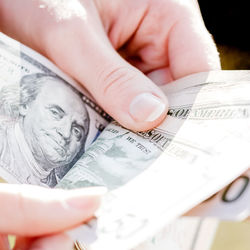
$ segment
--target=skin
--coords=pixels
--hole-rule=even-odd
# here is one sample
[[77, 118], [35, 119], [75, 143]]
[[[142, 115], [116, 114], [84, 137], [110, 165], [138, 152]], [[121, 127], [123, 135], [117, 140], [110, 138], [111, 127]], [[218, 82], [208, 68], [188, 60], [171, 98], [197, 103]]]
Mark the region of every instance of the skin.
[[57, 189], [52, 190], [35, 186], [7, 184], [0, 184], [0, 198], [1, 202], [0, 213], [1, 217], [0, 224], [0, 242], [1, 250], [9, 249], [7, 242], [4, 236], [10, 234], [17, 236], [17, 243], [14, 249], [61, 249], [68, 249], [72, 250], [73, 240], [64, 232], [90, 219], [100, 203], [100, 195], [104, 194], [106, 190], [102, 188], [90, 188], [71, 190], [69, 191]]
[[[129, 111], [130, 104], [135, 97], [143, 93], [150, 93], [157, 97], [167, 106], [167, 101], [165, 96], [155, 83], [162, 84], [196, 72], [220, 69], [220, 63], [217, 51], [211, 35], [206, 31], [196, 0], [96, 0], [92, 1], [84, 0], [54, 0], [16, 1], [14, 5], [10, 5], [8, 0], [2, 1], [0, 20], [4, 32], [46, 55], [62, 69], [83, 84], [91, 93], [102, 107], [114, 118], [126, 127], [135, 130], [146, 130], [156, 126], [162, 121], [166, 114], [167, 107], [159, 117], [152, 121], [143, 121], [143, 116], [146, 111], [142, 109], [137, 115], [143, 115], [139, 121], [134, 120]], [[18, 21], [22, 19], [22, 26]]]
[[[36, 99], [26, 107], [21, 107], [21, 114], [23, 118], [21, 122], [25, 137], [38, 164], [48, 171], [60, 166], [69, 164], [79, 152], [84, 145], [86, 137], [87, 131], [85, 131], [88, 122], [87, 111], [83, 102], [79, 96], [68, 86], [61, 82], [49, 80], [42, 86], [41, 90]], [[53, 93], [51, 90], [53, 87]]]
[[[146, 130], [156, 126], [163, 120], [167, 112], [167, 99], [157, 86], [193, 73], [220, 69], [220, 62], [217, 50], [211, 36], [205, 28], [198, 5], [196, 0], [79, 0], [26, 0], [18, 1], [0, 0], [0, 27], [1, 31], [45, 55], [54, 62], [63, 70], [84, 85], [91, 93], [97, 101], [109, 114], [123, 125], [134, 130]], [[148, 111], [142, 109], [138, 111], [138, 120], [131, 115], [130, 104], [135, 97], [143, 93], [149, 93], [158, 98], [165, 105], [165, 109], [152, 121], [146, 121], [144, 115]], [[48, 239], [37, 232], [31, 235], [43, 245], [39, 249], [50, 249], [46, 243]], [[11, 207], [8, 202], [10, 195], [5, 189], [5, 195], [0, 197], [1, 203]], [[60, 249], [70, 249], [67, 245], [61, 246], [60, 241], [52, 237], [54, 244]], [[8, 225], [7, 221], [0, 228], [1, 233], [19, 233], [14, 231], [4, 230]], [[4, 213], [4, 217], [9, 217], [14, 224], [13, 214]], [[49, 224], [49, 220], [44, 216], [43, 224]], [[25, 245], [24, 249], [32, 249], [31, 245]], [[0, 217], [3, 217], [2, 207], [0, 209]], [[26, 229], [26, 220], [21, 225]], [[24, 197], [24, 202], [32, 202], [32, 198], [27, 201]], [[30, 242], [31, 237], [26, 237], [26, 241]], [[39, 201], [45, 206], [47, 201]], [[61, 233], [66, 229], [62, 226]]]

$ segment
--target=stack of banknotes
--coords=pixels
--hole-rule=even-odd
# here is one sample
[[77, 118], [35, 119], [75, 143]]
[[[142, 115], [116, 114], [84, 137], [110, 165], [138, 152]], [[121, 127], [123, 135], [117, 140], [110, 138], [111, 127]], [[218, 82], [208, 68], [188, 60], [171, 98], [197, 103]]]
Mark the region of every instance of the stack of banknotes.
[[114, 250], [144, 249], [146, 242], [172, 222], [177, 216], [186, 215], [204, 217], [208, 216], [226, 219], [246, 219], [249, 215], [248, 199], [250, 192], [249, 184], [250, 142], [250, 71], [215, 71], [199, 73], [185, 77], [162, 87], [169, 101], [169, 110], [166, 119], [160, 126], [149, 131], [139, 132], [130, 131], [121, 126], [100, 108], [85, 89], [42, 56], [14, 40], [0, 33], [0, 182], [23, 183], [53, 188], [69, 189], [93, 186], [105, 186], [109, 190], [103, 199], [102, 205], [95, 218], [69, 233], [76, 239], [76, 248], [83, 249], [101, 250], [105, 249]]

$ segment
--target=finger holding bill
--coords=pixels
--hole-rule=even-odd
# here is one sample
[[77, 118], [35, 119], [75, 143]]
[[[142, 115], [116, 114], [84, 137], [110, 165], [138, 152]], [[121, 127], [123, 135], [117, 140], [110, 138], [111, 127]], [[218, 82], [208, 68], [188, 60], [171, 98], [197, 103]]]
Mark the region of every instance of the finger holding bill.
[[[53, 190], [34, 186], [24, 185], [2, 184], [0, 186], [0, 199], [1, 203], [0, 212], [0, 249], [2, 250], [9, 249], [7, 237], [5, 235], [10, 234], [18, 236], [17, 245], [26, 247], [23, 249], [32, 249], [39, 246], [39, 249], [49, 249], [45, 246], [51, 246], [59, 244], [62, 245], [59, 249], [71, 249], [67, 246], [73, 246], [73, 242], [63, 232], [80, 224], [92, 217], [100, 202], [99, 196], [106, 191], [102, 188], [90, 188], [67, 191], [57, 189]], [[62, 239], [59, 242], [58, 238]]]

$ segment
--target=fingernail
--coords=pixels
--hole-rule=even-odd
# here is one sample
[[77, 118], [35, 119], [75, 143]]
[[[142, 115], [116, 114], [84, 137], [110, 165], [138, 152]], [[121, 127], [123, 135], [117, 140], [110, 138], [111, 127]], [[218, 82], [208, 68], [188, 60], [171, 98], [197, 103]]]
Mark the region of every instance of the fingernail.
[[144, 93], [135, 97], [131, 102], [129, 110], [130, 114], [135, 121], [143, 122], [143, 121], [147, 122], [151, 122], [159, 118], [163, 113], [166, 109], [166, 105], [161, 99], [150, 93]]
[[99, 203], [100, 197], [106, 193], [107, 193], [107, 188], [105, 187], [92, 187], [88, 188], [84, 188], [76, 190], [68, 191], [73, 193], [72, 194], [66, 201], [66, 204], [71, 207], [79, 210], [94, 210], [98, 207]]

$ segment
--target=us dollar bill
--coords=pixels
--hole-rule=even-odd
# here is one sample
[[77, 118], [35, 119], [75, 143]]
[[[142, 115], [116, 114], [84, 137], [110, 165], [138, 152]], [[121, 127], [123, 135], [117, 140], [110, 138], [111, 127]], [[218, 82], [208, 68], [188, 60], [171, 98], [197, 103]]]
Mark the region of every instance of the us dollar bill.
[[246, 220], [250, 215], [249, 196], [250, 198], [250, 182], [249, 184], [250, 176], [250, 168], [247, 171], [237, 178], [234, 181], [217, 193], [213, 195], [203, 202], [197, 206], [193, 208], [184, 215], [188, 216], [211, 217], [214, 217], [223, 220]]
[[11, 183], [21, 183], [34, 184], [49, 187], [54, 187], [63, 177], [81, 156], [89, 146], [97, 137], [111, 119], [93, 100], [89, 94], [76, 82], [57, 68], [56, 66], [40, 55], [32, 50], [0, 33], [0, 171], [1, 181], [5, 181]]
[[250, 228], [249, 222], [241, 221], [225, 221], [215, 218], [185, 217], [181, 217], [167, 225], [162, 231], [136, 248], [136, 250], [202, 250], [217, 250], [240, 249], [248, 249], [250, 242], [248, 235]]
[[[214, 243], [217, 239], [217, 232], [222, 223], [218, 220], [213, 218], [185, 217], [181, 217], [168, 224], [167, 226], [153, 237], [151, 239], [144, 242], [137, 247], [136, 250], [163, 250], [167, 249], [176, 250], [210, 250], [214, 248]], [[226, 249], [230, 246], [224, 242], [225, 248]], [[244, 246], [247, 246], [248, 242], [244, 242]], [[232, 225], [229, 229], [233, 230]], [[223, 241], [222, 236], [219, 240]], [[215, 248], [221, 250], [221, 248]]]
[[[103, 206], [97, 214], [97, 218], [73, 232], [80, 245], [86, 244], [93, 249], [130, 249], [151, 236], [172, 219], [186, 211], [222, 188], [246, 169], [247, 153], [245, 149], [249, 146], [249, 111], [249, 100], [247, 96], [249, 81], [249, 71], [219, 72], [211, 72], [191, 76], [166, 86], [164, 90], [170, 101], [170, 107], [167, 119], [161, 126], [151, 131], [136, 133], [126, 130], [114, 121], [102, 134], [101, 138], [84, 154], [87, 149], [111, 119], [101, 108], [96, 105], [90, 95], [69, 77], [64, 74], [50, 62], [33, 51], [1, 34], [0, 39], [0, 63], [1, 67], [0, 102], [0, 182], [5, 181], [12, 183], [27, 183], [53, 187], [58, 183], [62, 188], [103, 185], [108, 187], [110, 191], [104, 199]], [[74, 122], [62, 123], [68, 112], [75, 118]], [[64, 179], [60, 181], [73, 165], [75, 166]], [[70, 136], [64, 134], [70, 126]], [[232, 165], [237, 161], [237, 168]]]
[[206, 72], [187, 77], [167, 85], [163, 89], [168, 98], [170, 106], [167, 118], [160, 126], [150, 131], [134, 133], [122, 127], [116, 121], [109, 124], [99, 137], [76, 163], [75, 165], [61, 181], [57, 187], [70, 189], [85, 186], [106, 186], [110, 191], [104, 198], [102, 208], [98, 211], [96, 219], [72, 232], [72, 236], [76, 234], [79, 244], [85, 245], [94, 250], [107, 249], [131, 249], [148, 238], [173, 219], [187, 211], [223, 188], [246, 170], [249, 166], [250, 124], [250, 75], [249, 71], [221, 71], [217, 72]]

